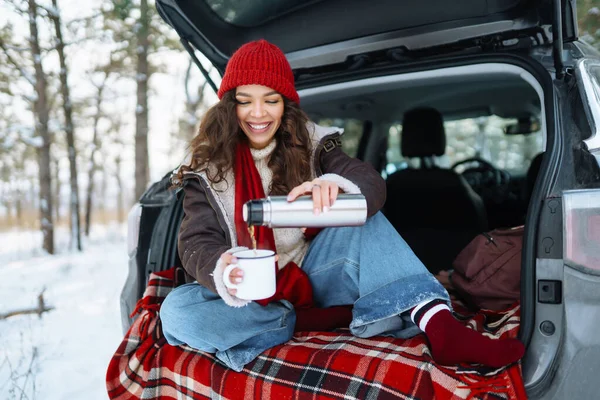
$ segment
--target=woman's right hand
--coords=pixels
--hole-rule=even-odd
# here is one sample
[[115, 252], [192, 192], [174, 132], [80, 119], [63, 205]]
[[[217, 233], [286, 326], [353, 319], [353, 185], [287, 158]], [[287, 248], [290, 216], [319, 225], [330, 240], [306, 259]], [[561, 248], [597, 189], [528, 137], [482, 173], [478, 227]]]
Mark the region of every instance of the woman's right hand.
[[[229, 275], [230, 282], [237, 284], [243, 282], [243, 270], [239, 268], [233, 268]], [[223, 253], [220, 258], [227, 268], [228, 265], [237, 263], [237, 258], [232, 255], [233, 254], [227, 253]], [[232, 296], [236, 296], [237, 292], [237, 289], [231, 288], [227, 288], [228, 293]]]

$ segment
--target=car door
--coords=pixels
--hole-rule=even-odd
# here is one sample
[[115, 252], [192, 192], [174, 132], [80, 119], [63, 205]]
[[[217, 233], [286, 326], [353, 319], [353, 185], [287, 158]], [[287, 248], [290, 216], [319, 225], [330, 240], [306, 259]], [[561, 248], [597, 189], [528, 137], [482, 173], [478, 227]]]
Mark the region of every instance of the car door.
[[542, 166], [542, 173], [536, 184], [536, 194], [531, 206], [527, 224], [536, 225], [536, 237], [531, 238], [524, 260], [532, 257], [535, 268], [523, 271], [523, 289], [535, 291], [535, 297], [529, 297], [521, 306], [535, 309], [535, 317], [531, 322], [523, 321], [520, 334], [528, 343], [528, 351], [523, 364], [523, 374], [530, 398], [597, 398], [595, 385], [589, 380], [600, 367], [600, 340], [596, 333], [600, 314], [600, 183], [598, 118], [600, 110], [600, 80], [600, 61], [583, 58], [575, 65], [574, 74], [564, 81], [555, 81], [554, 117], [557, 134], [548, 145]]

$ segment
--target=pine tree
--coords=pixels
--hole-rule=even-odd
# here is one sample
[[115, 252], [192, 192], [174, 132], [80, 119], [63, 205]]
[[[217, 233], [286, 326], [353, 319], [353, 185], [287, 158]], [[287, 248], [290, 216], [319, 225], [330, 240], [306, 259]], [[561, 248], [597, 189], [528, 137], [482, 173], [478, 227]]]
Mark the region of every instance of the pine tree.
[[149, 129], [148, 121], [149, 115], [148, 105], [149, 91], [149, 81], [151, 77], [160, 67], [159, 63], [151, 61], [151, 56], [161, 51], [173, 49], [181, 50], [180, 44], [174, 37], [173, 33], [159, 17], [156, 12], [153, 4], [149, 4], [147, 0], [113, 0], [113, 8], [105, 15], [105, 22], [107, 29], [112, 30], [115, 43], [126, 43], [120, 50], [115, 52], [115, 56], [123, 58], [123, 65], [135, 65], [135, 70], [131, 71], [136, 82], [136, 100], [135, 115], [136, 119], [135, 138], [135, 198], [139, 199], [146, 189], [149, 179], [148, 133]]
[[63, 108], [65, 123], [65, 130], [70, 170], [70, 186], [71, 192], [69, 210], [70, 208], [71, 242], [71, 247], [80, 251], [82, 250], [81, 237], [79, 189], [78, 183], [77, 156], [73, 119], [73, 113], [71, 97], [68, 81], [68, 69], [65, 51], [65, 44], [63, 38], [61, 18], [57, 0], [52, 0], [52, 9], [47, 10], [49, 17], [54, 25], [55, 33], [56, 50], [59, 55], [61, 92], [63, 103]]
[[[42, 246], [49, 254], [54, 254], [54, 229], [51, 164], [51, 154], [52, 140], [48, 124], [50, 116], [50, 101], [48, 95], [48, 76], [44, 69], [42, 49], [39, 36], [38, 5], [35, 0], [27, 0], [27, 9], [21, 9], [15, 4], [15, 11], [20, 15], [27, 17], [29, 30], [28, 49], [23, 49], [11, 42], [12, 34], [12, 27], [7, 25], [0, 36], [0, 50], [6, 63], [10, 65], [19, 75], [20, 81], [24, 80], [30, 84], [32, 92], [28, 99], [32, 104], [35, 126], [30, 130], [26, 128], [19, 132], [19, 138], [35, 148], [37, 155], [39, 195], [39, 208], [43, 241]], [[29, 131], [34, 131], [33, 137]], [[22, 55], [28, 54], [29, 58]]]

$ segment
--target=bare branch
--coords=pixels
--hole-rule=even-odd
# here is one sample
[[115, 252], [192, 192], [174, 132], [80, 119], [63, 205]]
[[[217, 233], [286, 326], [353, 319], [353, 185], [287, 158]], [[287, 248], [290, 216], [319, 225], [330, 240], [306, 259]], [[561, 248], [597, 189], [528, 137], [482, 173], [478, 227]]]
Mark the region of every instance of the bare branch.
[[[10, 317], [18, 315], [31, 314], [38, 314], [39, 317], [41, 317], [42, 313], [50, 311], [55, 308], [50, 306], [51, 307], [46, 306], [43, 295], [45, 288], [38, 296], [38, 307], [36, 308], [22, 309], [9, 312], [4, 314], [0, 314], [0, 320], [9, 318]], [[35, 352], [34, 356], [35, 357]]]
[[10, 63], [19, 71], [22, 77], [28, 81], [31, 85], [35, 87], [36, 82], [35, 78], [28, 73], [10, 54], [6, 45], [0, 36], [0, 48], [4, 53]]
[[[34, 362], [37, 357], [38, 351], [37, 347], [33, 347], [33, 350], [29, 366], [27, 371], [25, 380], [23, 384], [23, 388], [25, 388], [27, 384], [27, 382], [29, 378], [33, 373], [33, 366]], [[24, 389], [21, 393], [21, 395], [20, 399], [22, 400], [25, 395]]]
[[100, 11], [96, 13], [86, 17], [78, 18], [70, 20], [70, 21], [65, 23], [65, 25], [69, 30], [71, 26], [71, 25], [78, 24], [76, 23], [84, 22], [98, 18], [102, 16], [103, 15], [102, 11]]
[[192, 102], [191, 97], [189, 92], [188, 83], [190, 79], [190, 75], [193, 61], [190, 59], [188, 62], [188, 64], [185, 75], [184, 80], [184, 87], [185, 91], [186, 103], [190, 103]]
[[37, 102], [37, 95], [35, 94], [31, 95], [25, 94], [20, 94], [22, 95], [18, 96], [27, 102], [33, 104], [36, 100]]
[[27, 14], [28, 10], [24, 8], [20, 8], [20, 6], [16, 4], [17, 3], [13, 0], [4, 0], [4, 2], [11, 5], [15, 12], [22, 15]]
[[6, 46], [5, 44], [6, 49], [14, 51], [19, 53], [32, 51], [30, 50], [32, 49], [28, 48], [18, 47], [14, 45], [7, 44]]
[[42, 10], [46, 12], [46, 13], [49, 18], [57, 18], [60, 14], [59, 10], [56, 8], [52, 6], [47, 6], [37, 3], [37, 8]]

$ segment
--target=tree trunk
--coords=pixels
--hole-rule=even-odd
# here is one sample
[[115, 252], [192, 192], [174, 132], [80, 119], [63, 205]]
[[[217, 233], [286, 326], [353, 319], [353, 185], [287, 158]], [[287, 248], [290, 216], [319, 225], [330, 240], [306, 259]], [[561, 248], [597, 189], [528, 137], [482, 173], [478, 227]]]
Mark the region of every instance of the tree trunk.
[[46, 76], [42, 66], [41, 53], [38, 34], [37, 19], [37, 5], [35, 0], [28, 0], [30, 37], [29, 39], [35, 68], [35, 89], [37, 97], [34, 103], [34, 112], [36, 119], [36, 131], [42, 140], [42, 145], [37, 148], [39, 171], [40, 207], [41, 229], [43, 237], [43, 248], [50, 254], [54, 254], [54, 232], [52, 198], [52, 179], [50, 166], [51, 162], [50, 152], [51, 148], [51, 141], [48, 127], [49, 113]]
[[96, 102], [96, 111], [93, 122], [93, 130], [92, 149], [90, 157], [90, 166], [88, 172], [88, 185], [86, 198], [85, 217], [85, 235], [89, 237], [91, 224], [92, 206], [92, 202], [94, 190], [94, 176], [97, 169], [96, 160], [96, 155], [100, 144], [98, 138], [99, 134], [98, 129], [99, 129], [98, 125], [101, 117], [101, 107], [103, 92], [106, 80], [105, 80], [97, 87]]
[[17, 197], [15, 201], [15, 208], [16, 226], [22, 227], [24, 223], [23, 220], [23, 204], [21, 199], [21, 195], [22, 193], [20, 189], [17, 189]]
[[68, 72], [62, 32], [60, 15], [58, 9], [57, 0], [52, 0], [53, 12], [49, 13], [54, 24], [56, 37], [56, 48], [59, 56], [60, 70], [61, 93], [63, 100], [63, 106], [65, 121], [65, 128], [70, 168], [70, 186], [71, 192], [69, 208], [70, 209], [71, 245], [71, 249], [82, 250], [81, 241], [81, 231], [79, 209], [79, 194], [77, 174], [77, 170], [76, 151], [74, 135], [74, 127], [72, 113], [72, 105], [68, 83]]
[[184, 138], [188, 143], [192, 140], [195, 135], [196, 125], [196, 111], [197, 102], [193, 100], [189, 92], [189, 88], [191, 75], [191, 70], [193, 61], [189, 59], [188, 67], [186, 71], [184, 84], [186, 97], [186, 108], [184, 116], [185, 125], [184, 130]]
[[136, 33], [137, 41], [137, 73], [136, 77], [137, 83], [136, 127], [135, 140], [135, 192], [136, 200], [140, 198], [146, 189], [149, 178], [148, 157], [148, 90], [149, 68], [148, 60], [149, 40], [149, 13], [147, 0], [141, 0], [140, 5], [140, 21], [139, 27]]
[[[23, 200], [26, 198], [25, 192], [21, 190], [20, 185], [16, 185], [15, 192], [15, 210], [16, 222], [17, 226], [22, 227], [24, 226], [23, 213], [24, 203], [26, 207], [26, 201]], [[26, 157], [22, 156], [17, 159], [16, 164], [16, 168], [14, 172], [17, 176], [25, 176], [25, 169], [24, 165]]]
[[13, 204], [11, 200], [7, 200], [3, 202], [3, 206], [6, 208], [6, 223], [8, 227], [12, 227], [13, 225]]
[[85, 213], [85, 236], [89, 238], [91, 226], [92, 202], [94, 187], [94, 177], [95, 165], [90, 165], [90, 168], [88, 172], [88, 184], [86, 196]]
[[204, 91], [209, 82], [205, 81], [202, 85], [197, 87], [195, 95], [192, 95], [189, 88], [191, 79], [191, 70], [193, 63], [190, 59], [184, 80], [184, 89], [186, 98], [185, 107], [186, 107], [181, 130], [182, 131], [184, 140], [188, 143], [197, 135], [198, 122], [197, 113], [199, 112], [199, 108], [203, 106], [204, 100]]
[[122, 160], [120, 155], [115, 156], [115, 177], [117, 184], [118, 191], [117, 196], [117, 213], [119, 222], [123, 222], [125, 213], [124, 211], [123, 196], [123, 186], [122, 181], [120, 176], [121, 168], [121, 162]]
[[59, 176], [60, 170], [59, 166], [60, 164], [60, 159], [55, 157], [54, 162], [54, 170], [53, 168], [54, 176], [54, 195], [53, 197], [55, 206], [54, 207], [54, 213], [55, 223], [58, 225], [60, 221], [60, 208], [61, 204], [60, 199], [61, 185]]
[[[99, 196], [100, 202], [99, 201], [101, 211], [104, 218], [104, 222], [108, 222], [107, 215], [107, 208], [108, 210], [107, 204], [108, 182], [108, 169], [104, 166], [101, 170], [100, 192]], [[102, 158], [105, 160], [108, 158], [105, 153]]]

